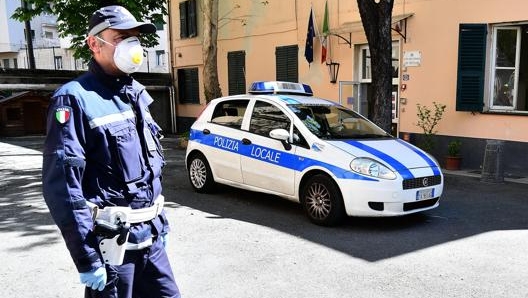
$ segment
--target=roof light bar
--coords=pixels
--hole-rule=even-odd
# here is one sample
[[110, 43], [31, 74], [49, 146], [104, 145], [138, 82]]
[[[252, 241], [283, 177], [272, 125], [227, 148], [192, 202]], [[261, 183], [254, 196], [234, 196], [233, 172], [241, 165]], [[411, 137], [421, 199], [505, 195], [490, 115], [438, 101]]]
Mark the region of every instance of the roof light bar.
[[249, 94], [299, 94], [312, 96], [313, 92], [310, 86], [306, 84], [278, 81], [257, 81], [252, 84], [249, 90]]

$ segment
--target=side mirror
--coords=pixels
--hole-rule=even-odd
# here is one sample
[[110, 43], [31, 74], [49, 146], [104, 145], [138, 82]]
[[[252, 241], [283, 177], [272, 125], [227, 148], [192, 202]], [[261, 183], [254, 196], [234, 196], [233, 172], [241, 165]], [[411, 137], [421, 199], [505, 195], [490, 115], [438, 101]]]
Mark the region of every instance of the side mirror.
[[275, 129], [269, 132], [270, 137], [274, 139], [280, 140], [286, 150], [290, 151], [292, 147], [291, 145], [288, 141], [290, 137], [289, 133], [287, 130], [283, 129]]
[[287, 141], [288, 140], [290, 136], [288, 131], [284, 129], [275, 129], [271, 131], [270, 132], [269, 134], [271, 138], [283, 141]]

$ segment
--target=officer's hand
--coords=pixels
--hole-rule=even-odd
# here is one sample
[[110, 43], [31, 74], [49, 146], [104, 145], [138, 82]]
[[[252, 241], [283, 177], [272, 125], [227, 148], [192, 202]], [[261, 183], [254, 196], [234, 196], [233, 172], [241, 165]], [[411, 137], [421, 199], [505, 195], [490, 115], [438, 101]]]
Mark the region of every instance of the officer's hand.
[[80, 281], [88, 287], [89, 287], [94, 290], [102, 291], [106, 285], [107, 277], [106, 271], [105, 267], [100, 267], [98, 268], [88, 272], [80, 273]]
[[169, 238], [168, 240], [169, 237], [168, 234], [162, 234], [161, 236], [160, 234], [160, 239], [165, 249], [167, 246], [168, 242]]

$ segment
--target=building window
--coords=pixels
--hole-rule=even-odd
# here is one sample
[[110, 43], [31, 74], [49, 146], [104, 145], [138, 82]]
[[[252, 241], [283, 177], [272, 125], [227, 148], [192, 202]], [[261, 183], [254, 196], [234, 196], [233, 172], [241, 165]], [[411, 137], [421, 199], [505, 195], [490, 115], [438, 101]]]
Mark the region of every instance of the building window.
[[164, 30], [164, 23], [162, 22], [156, 22], [152, 23], [154, 24], [158, 32], [159, 31], [160, 31]]
[[178, 91], [179, 101], [181, 103], [199, 103], [199, 85], [198, 68], [183, 68], [177, 70]]
[[281, 81], [298, 82], [298, 45], [293, 45], [291, 46], [284, 46], [276, 47], [276, 80]]
[[[360, 47], [360, 60], [361, 66], [359, 69], [359, 73], [360, 81], [364, 83], [370, 83], [372, 79], [371, 76], [371, 62], [370, 51], [368, 45], [364, 45]], [[392, 61], [392, 72], [393, 84], [398, 84], [399, 72], [399, 58], [400, 54], [399, 49], [399, 42], [392, 42], [392, 53], [391, 57]]]
[[179, 3], [180, 17], [180, 38], [191, 38], [197, 36], [197, 25], [196, 4], [196, 0], [188, 0]]
[[[31, 37], [32, 41], [35, 41], [35, 31], [33, 30], [29, 31], [31, 32]], [[24, 31], [24, 36], [27, 43], [27, 35], [26, 31], [27, 32], [25, 28]]]
[[165, 64], [165, 51], [163, 50], [156, 50], [156, 66], [164, 66]]
[[87, 63], [84, 59], [76, 59], [75, 62], [75, 70], [84, 70], [88, 68]]
[[18, 69], [18, 62], [17, 58], [14, 58], [13, 60], [14, 68], [17, 69]]
[[246, 93], [245, 68], [245, 52], [243, 51], [228, 52], [228, 91], [229, 95], [244, 94]]
[[53, 39], [53, 32], [48, 31], [44, 31], [44, 38], [51, 39]]
[[528, 29], [528, 24], [523, 25], [507, 26], [497, 26], [493, 27], [492, 39], [493, 41], [492, 49], [491, 78], [491, 88], [489, 105], [491, 110], [508, 110], [527, 111], [528, 97], [528, 60], [526, 56], [528, 55], [528, 35], [526, 32]]
[[59, 70], [64, 68], [63, 67], [62, 56], [56, 56], [54, 57], [55, 69]]
[[528, 23], [520, 24], [461, 24], [459, 28], [459, 45], [457, 83], [457, 111], [483, 111], [483, 106], [487, 112], [511, 112], [524, 113], [528, 112]]
[[9, 59], [3, 59], [3, 67], [6, 69], [10, 68], [10, 66]]
[[360, 72], [360, 81], [363, 82], [371, 82], [371, 62], [370, 51], [368, 46], [362, 46], [360, 50], [360, 59], [361, 63]]

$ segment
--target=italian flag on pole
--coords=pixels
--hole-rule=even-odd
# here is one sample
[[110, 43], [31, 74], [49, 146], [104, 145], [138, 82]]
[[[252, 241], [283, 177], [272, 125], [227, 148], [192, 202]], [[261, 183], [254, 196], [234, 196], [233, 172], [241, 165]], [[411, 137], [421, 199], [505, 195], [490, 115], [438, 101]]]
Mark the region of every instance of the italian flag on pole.
[[325, 5], [325, 9], [322, 29], [323, 37], [321, 44], [322, 44], [321, 55], [321, 63], [325, 63], [327, 59], [328, 43], [329, 26], [328, 21], [328, 3], [326, 0]]

